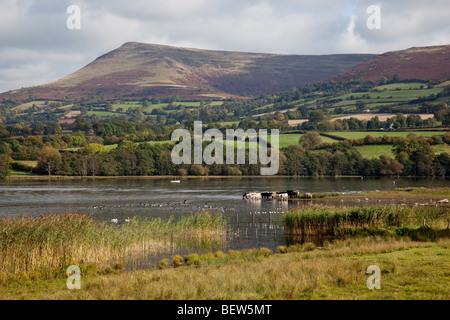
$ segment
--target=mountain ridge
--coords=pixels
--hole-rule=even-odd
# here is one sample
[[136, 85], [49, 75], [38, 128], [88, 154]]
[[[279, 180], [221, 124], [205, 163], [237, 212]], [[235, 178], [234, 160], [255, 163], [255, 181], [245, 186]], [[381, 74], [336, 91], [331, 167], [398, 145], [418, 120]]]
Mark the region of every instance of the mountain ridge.
[[359, 64], [373, 59], [377, 55], [365, 54], [305, 55], [258, 53], [231, 51], [207, 50], [132, 42], [127, 42], [118, 48], [102, 55], [79, 70], [60, 79], [44, 85], [10, 91], [0, 94], [0, 98], [14, 97], [25, 100], [31, 96], [36, 99], [67, 99], [76, 100], [86, 96], [101, 96], [107, 99], [130, 98], [144, 98], [152, 96], [164, 97], [177, 95], [185, 99], [205, 99], [209, 97], [223, 98], [232, 97], [251, 97], [282, 92], [290, 89], [325, 80]]
[[403, 50], [391, 51], [380, 55], [373, 59], [351, 68], [331, 78], [332, 81], [379, 81], [384, 77], [388, 80], [393, 80], [395, 76], [399, 81], [415, 79], [434, 81], [446, 80], [450, 78], [450, 45], [442, 45], [438, 46], [414, 47]]

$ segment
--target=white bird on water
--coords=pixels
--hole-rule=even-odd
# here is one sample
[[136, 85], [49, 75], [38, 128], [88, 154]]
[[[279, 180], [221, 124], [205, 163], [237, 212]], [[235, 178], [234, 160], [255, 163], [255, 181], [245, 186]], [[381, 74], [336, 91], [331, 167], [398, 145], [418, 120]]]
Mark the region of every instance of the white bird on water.
[[132, 220], [128, 217], [129, 218], [125, 219], [125, 223], [130, 223], [131, 221]]
[[118, 223], [118, 219], [111, 219], [111, 223], [117, 224]]

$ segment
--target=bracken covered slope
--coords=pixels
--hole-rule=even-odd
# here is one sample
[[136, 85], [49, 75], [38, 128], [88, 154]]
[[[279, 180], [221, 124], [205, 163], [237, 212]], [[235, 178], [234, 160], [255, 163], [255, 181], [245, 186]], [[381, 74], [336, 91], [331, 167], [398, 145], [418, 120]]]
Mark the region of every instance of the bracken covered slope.
[[249, 53], [193, 49], [141, 43], [129, 42], [117, 49], [103, 55], [78, 71], [52, 83], [34, 87], [11, 91], [0, 94], [0, 98], [12, 98], [27, 99], [31, 96], [35, 99], [77, 99], [93, 95], [107, 99], [126, 98], [164, 97], [177, 95], [184, 99], [204, 99], [208, 97], [228, 97], [232, 96], [249, 97], [280, 92], [307, 84], [325, 80], [361, 63], [371, 60], [377, 56], [368, 54], [348, 54], [316, 56], [312, 55], [288, 55]]
[[450, 45], [439, 46], [412, 48], [406, 50], [389, 52], [381, 55], [371, 60], [354, 67], [332, 78], [331, 80], [338, 81], [350, 81], [354, 80], [371, 81], [379, 81], [385, 76], [387, 80], [391, 80], [396, 76], [401, 80], [417, 79], [424, 80], [448, 80], [450, 77]]

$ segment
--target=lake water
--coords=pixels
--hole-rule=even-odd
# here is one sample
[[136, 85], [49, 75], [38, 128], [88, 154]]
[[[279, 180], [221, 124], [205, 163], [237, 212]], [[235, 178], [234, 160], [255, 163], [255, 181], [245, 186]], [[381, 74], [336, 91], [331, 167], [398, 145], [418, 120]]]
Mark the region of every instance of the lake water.
[[376, 190], [392, 190], [399, 187], [445, 187], [450, 185], [450, 179], [401, 179], [385, 178], [381, 179], [339, 178], [282, 178], [277, 177], [259, 178], [241, 178], [183, 179], [180, 184], [171, 183], [169, 179], [97, 179], [75, 180], [10, 180], [0, 182], [0, 218], [5, 215], [13, 217], [21, 214], [34, 215], [54, 213], [77, 212], [83, 214], [93, 214], [94, 218], [103, 221], [109, 221], [114, 218], [122, 222], [129, 217], [177, 217], [202, 210], [223, 211], [229, 222], [233, 232], [239, 236], [230, 237], [223, 245], [222, 250], [267, 247], [274, 249], [280, 245], [284, 245], [286, 241], [281, 223], [284, 212], [296, 206], [305, 205], [305, 202], [253, 201], [243, 200], [244, 192], [253, 192], [298, 190], [302, 193], [331, 192], [356, 192]]

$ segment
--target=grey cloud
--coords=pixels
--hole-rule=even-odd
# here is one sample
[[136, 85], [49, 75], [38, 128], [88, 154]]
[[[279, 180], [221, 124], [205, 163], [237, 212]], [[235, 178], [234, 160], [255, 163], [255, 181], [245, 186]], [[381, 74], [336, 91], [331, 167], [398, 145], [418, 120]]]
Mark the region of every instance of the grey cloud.
[[[60, 78], [82, 67], [100, 55], [115, 48], [128, 41], [138, 41], [209, 49], [300, 54], [358, 53], [363, 52], [378, 53], [410, 47], [450, 43], [450, 27], [448, 20], [450, 5], [447, 0], [411, 1], [364, 0], [360, 1], [341, 0], [337, 1], [265, 0], [130, 0], [126, 1], [112, 0], [25, 0], [19, 1], [5, 0], [0, 5], [0, 91], [40, 84]], [[366, 8], [373, 4], [379, 4], [382, 10], [382, 30], [368, 30], [366, 26]], [[66, 29], [66, 8], [72, 4], [80, 5], [82, 12], [82, 30], [71, 30]]]

